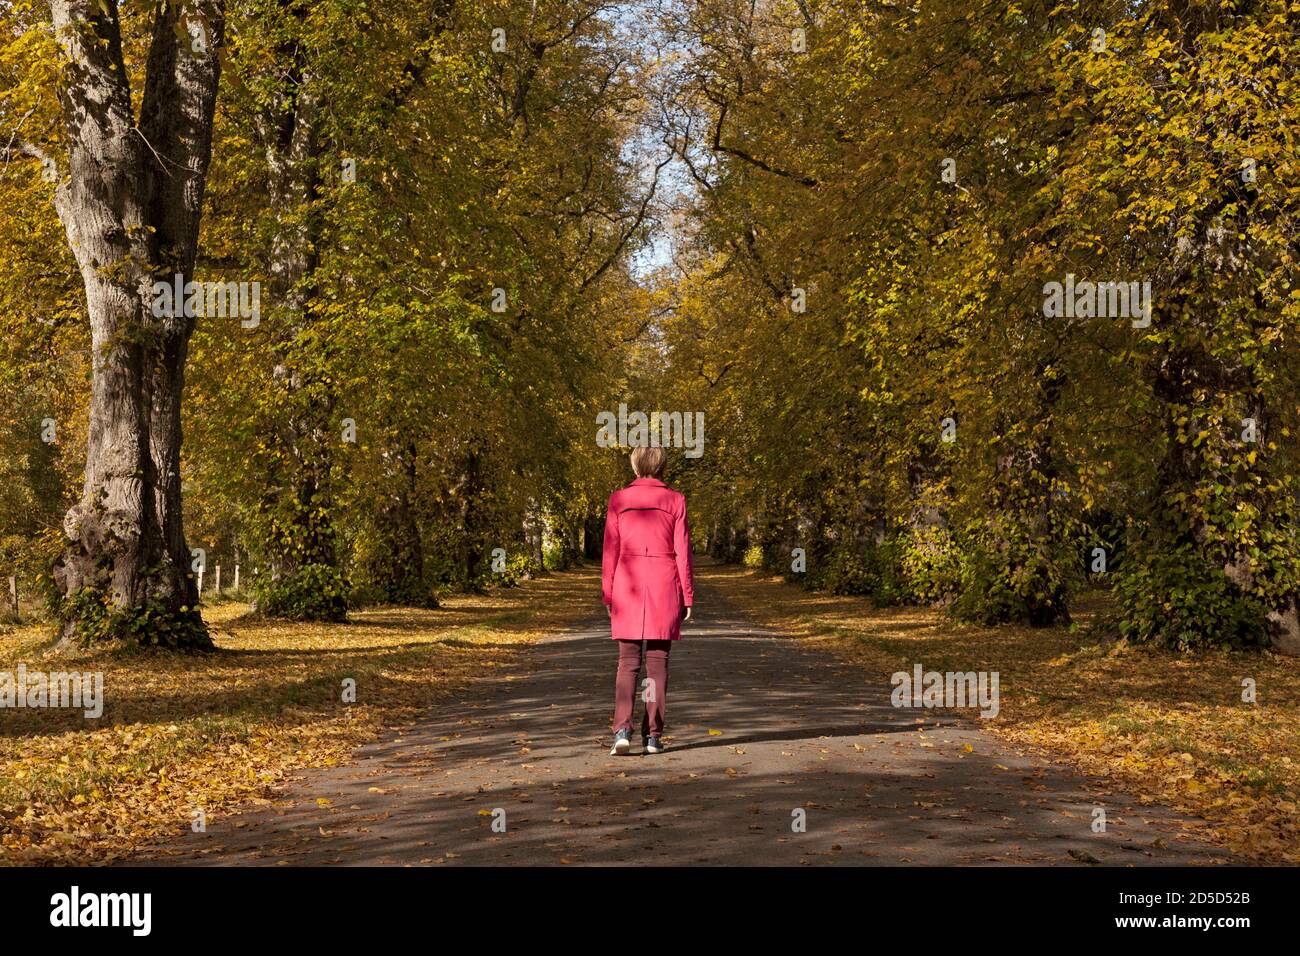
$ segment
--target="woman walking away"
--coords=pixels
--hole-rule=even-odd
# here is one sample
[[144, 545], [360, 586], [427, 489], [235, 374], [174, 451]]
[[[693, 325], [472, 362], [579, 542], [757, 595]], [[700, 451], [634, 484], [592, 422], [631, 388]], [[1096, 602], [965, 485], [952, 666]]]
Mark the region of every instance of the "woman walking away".
[[631, 466], [637, 477], [630, 485], [614, 492], [609, 501], [604, 538], [602, 577], [603, 600], [611, 621], [611, 634], [619, 649], [615, 702], [613, 756], [629, 753], [635, 697], [639, 681], [643, 642], [648, 680], [642, 726], [643, 748], [648, 754], [662, 753], [669, 650], [673, 641], [681, 639], [680, 623], [690, 618], [693, 601], [693, 564], [684, 495], [669, 488], [662, 479], [667, 456], [662, 447], [637, 447], [631, 452]]

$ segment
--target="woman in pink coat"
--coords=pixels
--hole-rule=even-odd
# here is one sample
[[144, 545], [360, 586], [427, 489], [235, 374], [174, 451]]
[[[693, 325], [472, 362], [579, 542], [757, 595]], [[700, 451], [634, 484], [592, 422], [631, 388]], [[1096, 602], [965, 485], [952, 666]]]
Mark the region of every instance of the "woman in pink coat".
[[693, 602], [693, 566], [684, 495], [669, 488], [661, 479], [667, 459], [663, 447], [638, 447], [631, 453], [631, 465], [637, 477], [630, 485], [613, 493], [609, 502], [604, 538], [602, 577], [603, 598], [611, 621], [612, 636], [619, 648], [614, 724], [615, 738], [611, 754], [626, 754], [630, 751], [631, 721], [640, 672], [642, 645], [644, 641], [648, 683], [645, 694], [646, 712], [641, 729], [646, 753], [661, 753], [670, 643], [681, 638], [680, 623], [689, 619]]

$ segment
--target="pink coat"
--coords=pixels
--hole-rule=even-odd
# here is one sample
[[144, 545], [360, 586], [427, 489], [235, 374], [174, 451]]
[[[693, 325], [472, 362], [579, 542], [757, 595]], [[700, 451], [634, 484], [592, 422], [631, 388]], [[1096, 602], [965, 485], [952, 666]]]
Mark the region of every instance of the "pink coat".
[[693, 605], [693, 565], [685, 498], [656, 478], [637, 478], [628, 486], [614, 492], [609, 501], [604, 538], [602, 585], [604, 603], [611, 607], [612, 638], [628, 640], [659, 639], [679, 640], [682, 609]]

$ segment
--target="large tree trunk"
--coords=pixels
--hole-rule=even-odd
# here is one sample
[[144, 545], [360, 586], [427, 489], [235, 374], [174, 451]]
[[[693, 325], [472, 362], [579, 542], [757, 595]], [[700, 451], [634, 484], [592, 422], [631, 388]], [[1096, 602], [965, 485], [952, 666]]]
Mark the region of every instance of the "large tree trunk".
[[386, 602], [396, 604], [437, 609], [438, 601], [424, 579], [425, 564], [422, 539], [414, 505], [418, 495], [417, 450], [411, 441], [397, 445], [384, 453], [384, 479], [386, 497], [380, 507], [377, 519], [380, 534], [381, 550], [373, 574]]
[[[335, 442], [340, 440], [334, 415], [334, 393], [309, 378], [299, 359], [300, 338], [314, 323], [312, 279], [318, 265], [319, 219], [310, 211], [319, 189], [321, 99], [302, 44], [286, 41], [278, 49], [294, 80], [285, 91], [276, 93], [255, 120], [258, 139], [266, 157], [270, 206], [275, 216], [267, 262], [269, 291], [277, 310], [272, 348], [276, 351], [274, 418], [267, 423], [272, 451], [268, 488], [262, 504], [261, 520], [271, 529], [264, 542], [274, 588], [292, 600], [267, 600], [261, 607], [266, 614], [339, 621], [346, 613], [346, 591], [338, 560], [332, 480]], [[330, 581], [327, 598], [317, 582]]]
[[1036, 628], [1071, 622], [1065, 576], [1060, 573], [1061, 529], [1054, 500], [1054, 484], [1060, 472], [1053, 443], [1052, 417], [1066, 382], [1049, 357], [1039, 360], [1031, 380], [1036, 383], [1035, 403], [1027, 420], [1036, 425], [1015, 436], [1010, 422], [1002, 422], [993, 482], [988, 492], [989, 510], [988, 535], [993, 544], [994, 559], [1000, 564], [999, 588], [1015, 593], [1018, 603], [1014, 609], [980, 598], [981, 618], [992, 624], [1020, 619]]
[[524, 536], [528, 546], [530, 568], [535, 576], [546, 573], [544, 549], [545, 521], [539, 505], [535, 499], [530, 499], [523, 523]]
[[[166, 4], [156, 19], [151, 42], [149, 70], [152, 81], [147, 83], [141, 107], [140, 128], [155, 150], [148, 155], [154, 173], [150, 209], [157, 260], [164, 266], [164, 276], [180, 275], [185, 283], [192, 277], [197, 254], [201, 215], [211, 150], [220, 65], [217, 52], [224, 40], [223, 3], [203, 0], [186, 5]], [[155, 507], [169, 565], [187, 570], [191, 558], [183, 527], [180, 466], [182, 440], [181, 409], [188, 347], [195, 320], [183, 312], [163, 321], [151, 388], [150, 433], [157, 488]], [[182, 26], [185, 38], [178, 44], [178, 26], [187, 22], [202, 34], [207, 53], [194, 53], [192, 35]], [[190, 607], [198, 602], [197, 583], [192, 575], [184, 575], [185, 601]]]
[[467, 453], [460, 479], [453, 491], [458, 504], [461, 545], [460, 563], [461, 567], [462, 587], [468, 591], [480, 591], [482, 586], [479, 577], [484, 554], [482, 503], [483, 488], [480, 457], [476, 449], [471, 448]]
[[588, 511], [583, 520], [582, 536], [583, 540], [582, 558], [587, 561], [601, 561], [603, 554], [603, 535], [605, 520], [604, 515], [599, 511]]
[[583, 560], [582, 527], [582, 515], [565, 514], [561, 516], [562, 526], [562, 554], [563, 568], [567, 569], [580, 566]]
[[[152, 312], [154, 279], [190, 278], [194, 262], [219, 74], [216, 50], [224, 27], [221, 2], [160, 6], [156, 15], [139, 128], [134, 120], [116, 3], [90, 0], [51, 0], [52, 22], [65, 59], [61, 99], [68, 150], [68, 179], [56, 190], [55, 205], [84, 280], [93, 350], [89, 438], [82, 496], [64, 519], [69, 544], [54, 573], [63, 596], [63, 639], [86, 642], [128, 634], [151, 644], [206, 647], [212, 645], [198, 613], [181, 518], [179, 473], [181, 385], [192, 317], [155, 318]], [[189, 36], [178, 40], [176, 26], [181, 16], [204, 27], [210, 52], [200, 58], [189, 55]], [[141, 633], [131, 626], [149, 610], [150, 627]]]

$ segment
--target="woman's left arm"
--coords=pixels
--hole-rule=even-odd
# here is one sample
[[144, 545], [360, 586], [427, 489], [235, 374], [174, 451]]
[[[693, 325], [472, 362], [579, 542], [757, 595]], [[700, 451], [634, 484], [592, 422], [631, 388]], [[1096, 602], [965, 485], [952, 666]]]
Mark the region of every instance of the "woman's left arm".
[[615, 498], [612, 494], [608, 504], [602, 552], [602, 600], [612, 616], [613, 589], [614, 578], [619, 559], [620, 541], [620, 532]]

